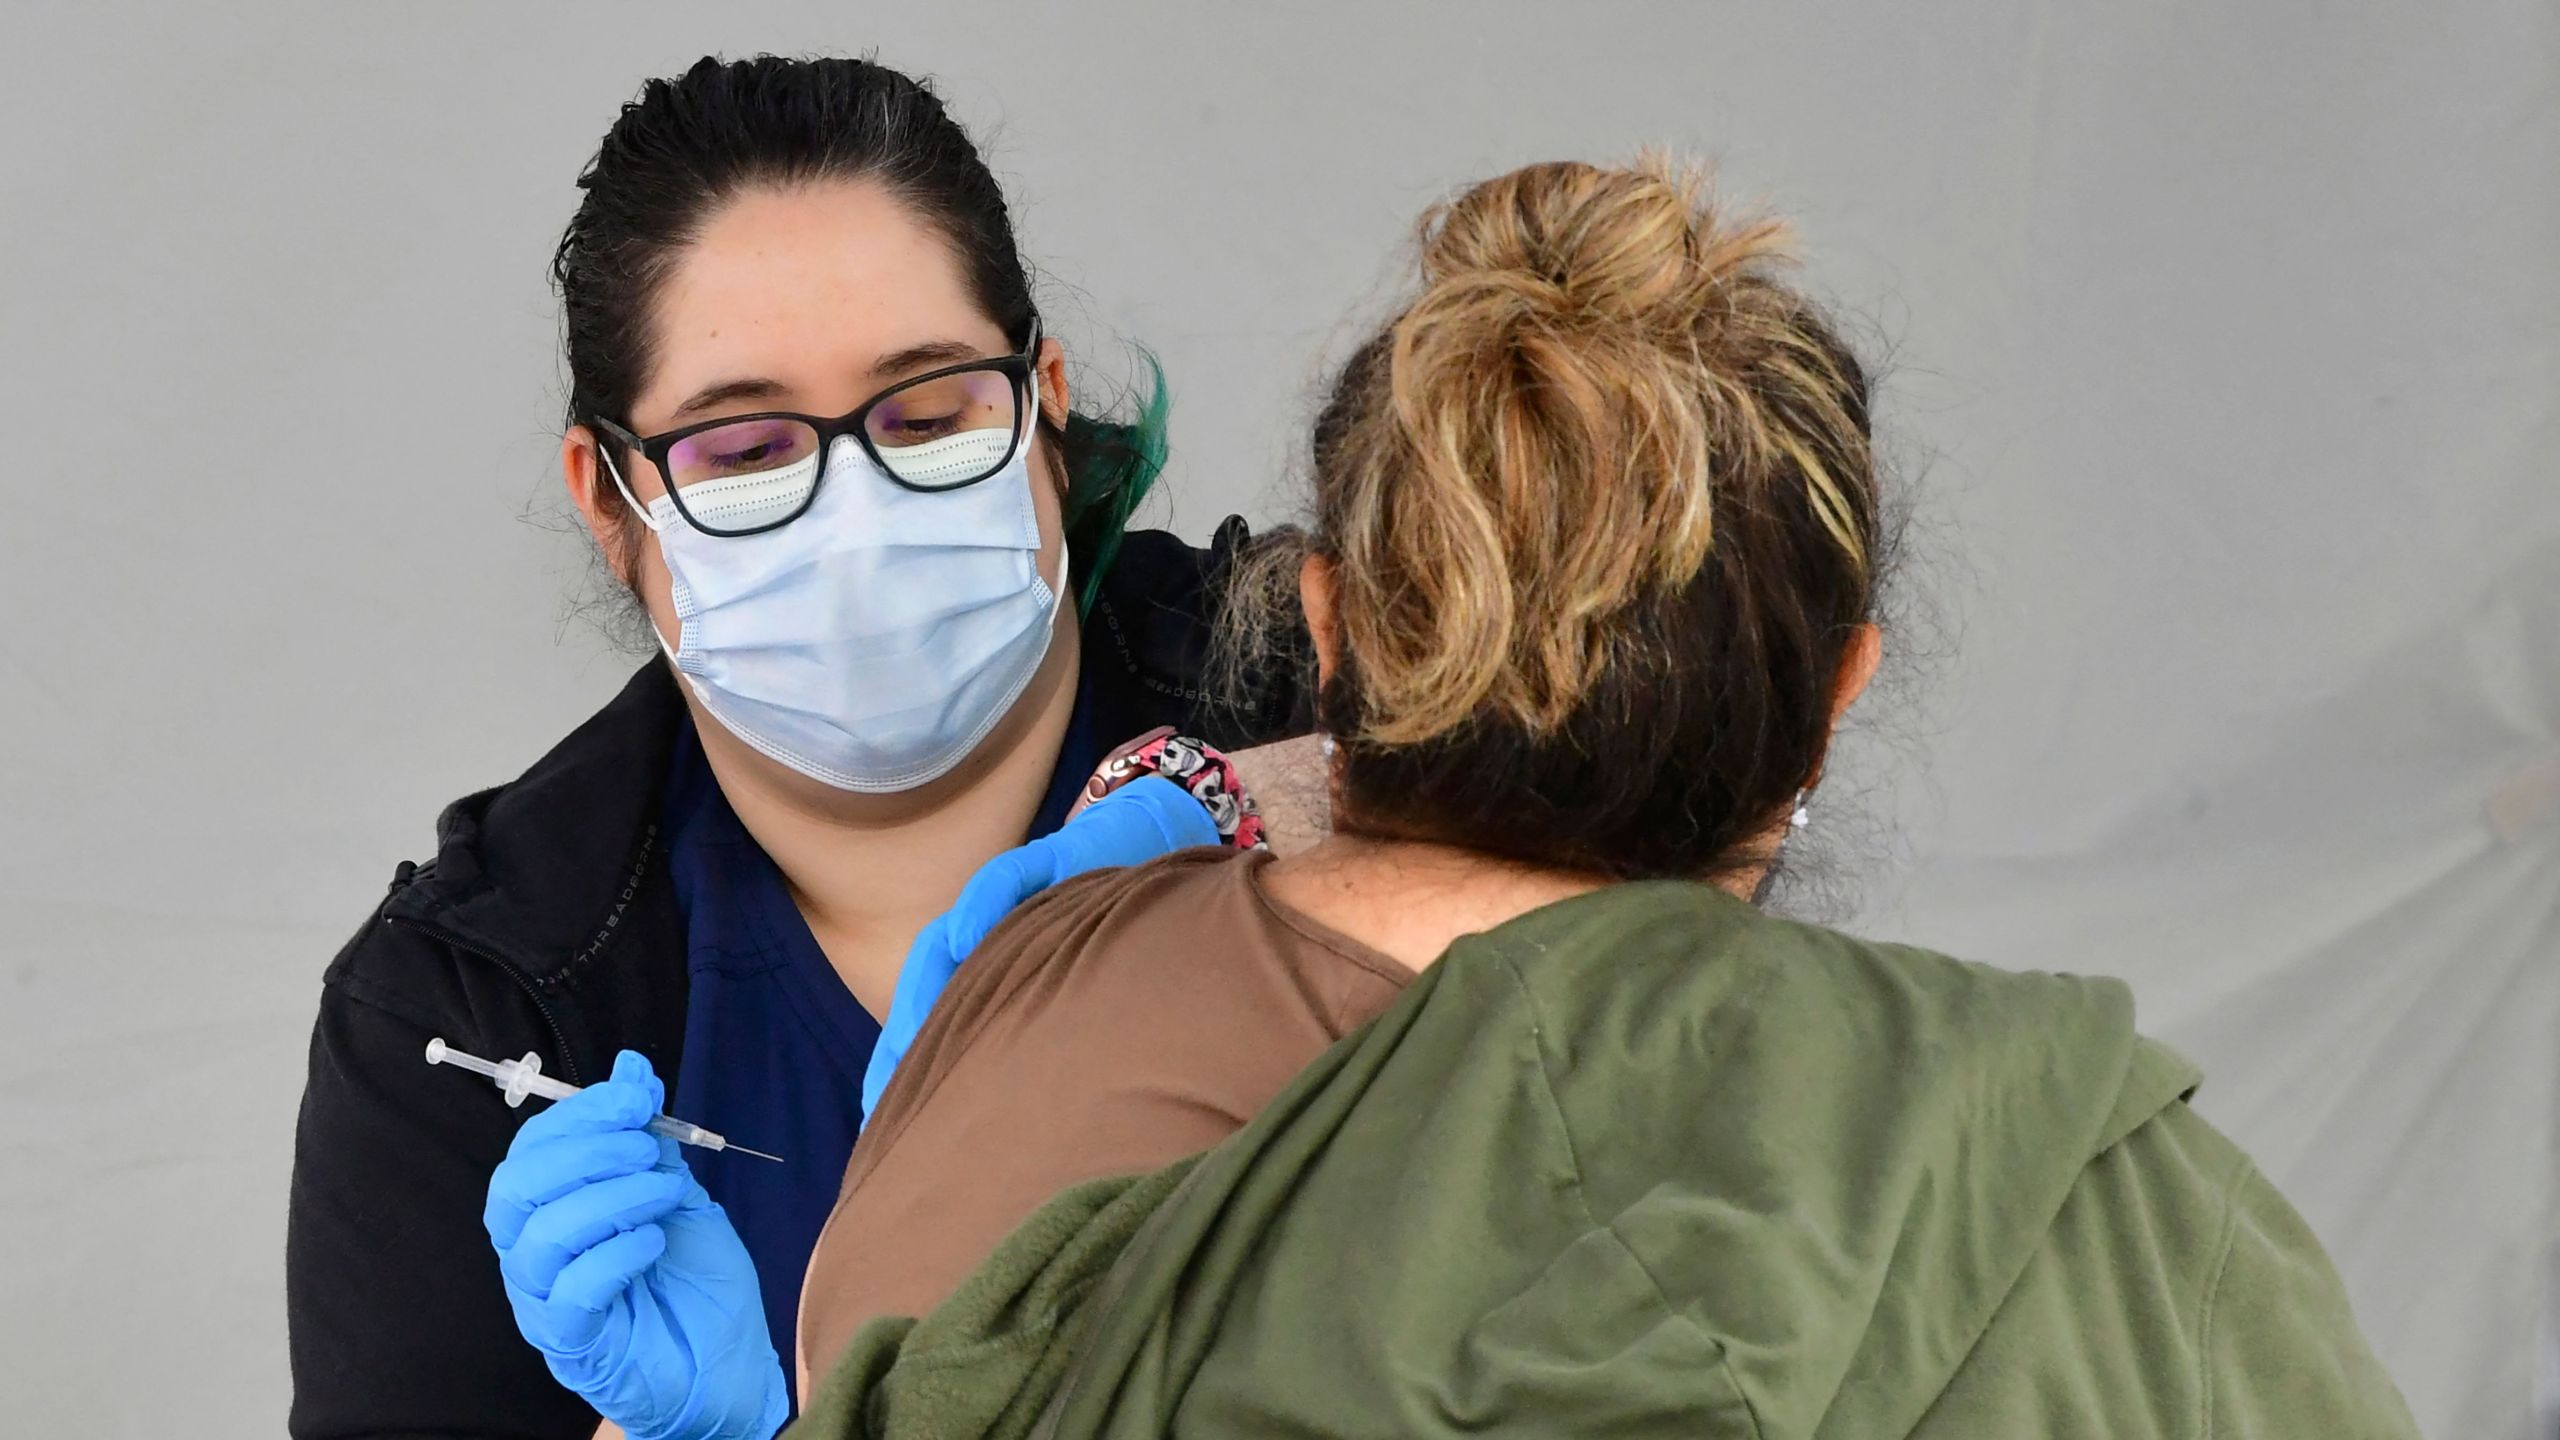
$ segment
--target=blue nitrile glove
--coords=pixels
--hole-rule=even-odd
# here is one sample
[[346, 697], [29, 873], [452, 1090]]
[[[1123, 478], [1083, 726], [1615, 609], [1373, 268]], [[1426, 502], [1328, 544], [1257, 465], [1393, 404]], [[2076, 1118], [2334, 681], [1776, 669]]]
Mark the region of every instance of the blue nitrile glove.
[[1151, 774], [1131, 782], [1092, 803], [1057, 832], [992, 858], [967, 882], [951, 908], [920, 931], [906, 958], [863, 1081], [862, 1108], [866, 1120], [877, 1107], [897, 1067], [958, 967], [984, 937], [1021, 902], [1070, 877], [1096, 869], [1139, 864], [1180, 849], [1219, 844], [1220, 836], [1205, 807], [1179, 784]]
[[663, 1087], [644, 1057], [625, 1049], [608, 1080], [561, 1100], [525, 1122], [492, 1177], [484, 1218], [521, 1334], [544, 1355], [554, 1376], [636, 1440], [769, 1440], [789, 1417], [788, 1396], [750, 1257], [723, 1212], [698, 1185], [675, 1145], [642, 1129], [663, 1105]]

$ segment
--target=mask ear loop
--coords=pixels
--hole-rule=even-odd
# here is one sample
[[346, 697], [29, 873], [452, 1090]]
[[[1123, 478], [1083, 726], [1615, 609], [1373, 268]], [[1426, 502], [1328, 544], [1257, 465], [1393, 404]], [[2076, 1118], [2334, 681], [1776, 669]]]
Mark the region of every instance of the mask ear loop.
[[[1036, 367], [1026, 373], [1024, 418], [1016, 444], [1026, 454], [1046, 417], [1042, 407], [1038, 373]], [[1061, 464], [1058, 468], [1058, 487], [1062, 502], [1073, 482]]]
[[595, 447], [595, 453], [610, 475], [617, 491], [644, 526], [654, 533], [662, 533], [664, 525], [638, 501], [602, 441], [598, 440]]
[[[1035, 365], [1025, 376], [1026, 406], [1023, 422], [1016, 443], [1025, 458], [1039, 425], [1046, 419], [1040, 404], [1039, 376]], [[1063, 509], [1071, 480], [1066, 478], [1062, 464], [1058, 483], [1061, 508], [1060, 562], [1057, 581], [1052, 588], [1061, 603], [1067, 598], [1072, 569], [1072, 560], [1063, 531], [1064, 518]], [[1010, 465], [1013, 457], [1009, 455], [1005, 464]]]
[[[662, 533], [665, 527], [639, 503], [600, 439], [596, 446], [596, 454], [609, 473], [618, 492], [640, 521], [653, 533]], [[649, 630], [672, 665], [681, 673], [682, 668], [679, 656], [679, 646], [670, 643], [658, 628], [654, 617], [649, 617]]]

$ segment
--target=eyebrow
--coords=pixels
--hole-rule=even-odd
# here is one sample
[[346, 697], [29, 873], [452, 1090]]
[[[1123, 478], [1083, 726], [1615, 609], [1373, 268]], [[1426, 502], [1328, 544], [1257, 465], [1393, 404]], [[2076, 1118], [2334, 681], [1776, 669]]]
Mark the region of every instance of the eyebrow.
[[717, 406], [741, 400], [767, 400], [786, 394], [788, 388], [777, 380], [759, 377], [722, 382], [708, 387], [694, 394], [672, 412], [671, 423], [680, 424], [689, 417]]
[[910, 346], [883, 356], [872, 366], [872, 374], [876, 377], [933, 366], [986, 358], [977, 348], [957, 340], [941, 339]]
[[[671, 423], [680, 424], [691, 416], [731, 402], [770, 400], [789, 394], [789, 387], [772, 378], [754, 377], [721, 382], [697, 392], [672, 411]], [[978, 348], [957, 340], [942, 339], [918, 343], [883, 356], [872, 365], [871, 374], [876, 377], [984, 358]]]

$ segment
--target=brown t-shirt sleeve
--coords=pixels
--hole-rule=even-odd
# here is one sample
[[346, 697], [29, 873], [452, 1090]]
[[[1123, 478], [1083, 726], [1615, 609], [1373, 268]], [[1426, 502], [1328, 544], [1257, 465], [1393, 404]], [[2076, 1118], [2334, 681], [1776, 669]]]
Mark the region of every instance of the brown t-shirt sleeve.
[[1224, 1140], [1330, 1044], [1384, 1010], [1411, 975], [1386, 957], [1275, 907], [1256, 881], [1267, 856], [1202, 849], [1068, 881], [1025, 905], [987, 937], [946, 989], [867, 1126], [806, 1274], [797, 1349], [804, 1382], [822, 1373], [866, 1320], [884, 1315], [920, 1315], [941, 1301], [1002, 1237], [1058, 1191], [1087, 1180], [1152, 1170]]

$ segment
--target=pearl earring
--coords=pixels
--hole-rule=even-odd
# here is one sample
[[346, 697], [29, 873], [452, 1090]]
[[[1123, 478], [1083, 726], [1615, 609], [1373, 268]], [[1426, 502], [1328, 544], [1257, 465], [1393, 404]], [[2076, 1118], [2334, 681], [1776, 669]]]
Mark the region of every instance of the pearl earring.
[[1805, 829], [1810, 823], [1810, 815], [1807, 803], [1808, 791], [1798, 790], [1789, 820], [1790, 828], [1794, 830]]

